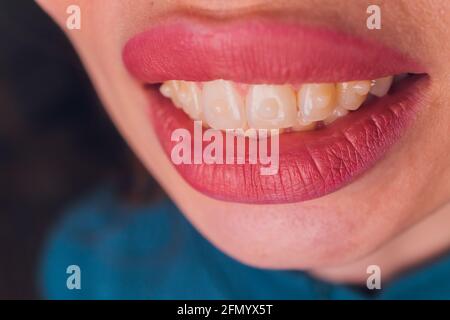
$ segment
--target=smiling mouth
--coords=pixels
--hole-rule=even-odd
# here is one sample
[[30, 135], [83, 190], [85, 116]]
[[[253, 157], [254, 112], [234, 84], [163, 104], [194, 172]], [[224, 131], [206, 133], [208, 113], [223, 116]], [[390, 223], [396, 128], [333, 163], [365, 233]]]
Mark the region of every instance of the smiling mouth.
[[175, 167], [181, 175], [194, 189], [214, 198], [227, 201], [259, 204], [297, 202], [318, 198], [343, 187], [374, 165], [406, 131], [419, 111], [426, 105], [426, 95], [429, 79], [422, 66], [405, 55], [380, 44], [333, 31], [262, 19], [253, 18], [249, 20], [213, 24], [184, 19], [166, 22], [136, 36], [127, 42], [123, 52], [124, 63], [132, 75], [141, 81], [149, 97], [150, 117], [161, 144], [169, 156], [175, 143], [171, 139], [172, 132], [180, 127], [193, 132], [192, 120], [202, 120], [204, 126], [219, 130], [238, 129], [278, 129], [282, 133], [279, 138], [279, 172], [272, 176], [260, 176], [260, 164], [182, 164]]

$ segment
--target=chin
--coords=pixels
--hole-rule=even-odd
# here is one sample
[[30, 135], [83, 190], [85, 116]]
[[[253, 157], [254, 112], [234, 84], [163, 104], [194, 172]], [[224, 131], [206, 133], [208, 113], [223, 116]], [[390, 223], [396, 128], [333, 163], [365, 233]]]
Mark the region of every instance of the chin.
[[[186, 206], [184, 202], [179, 202], [180, 207], [191, 222], [203, 235], [217, 247], [228, 255], [244, 264], [259, 268], [286, 270], [305, 270], [345, 265], [370, 254], [385, 242], [399, 232], [405, 224], [406, 217], [398, 212], [397, 216], [390, 214], [388, 219], [386, 212], [367, 211], [363, 206], [353, 207], [345, 199], [347, 195], [341, 195], [342, 204], [337, 206], [331, 203], [340, 200], [339, 196], [334, 195], [317, 201], [313, 201], [286, 205], [267, 205], [225, 204], [220, 201], [207, 199], [203, 195], [198, 198], [204, 200], [205, 205]], [[386, 218], [392, 222], [386, 227]], [[197, 194], [193, 190], [184, 193]]]

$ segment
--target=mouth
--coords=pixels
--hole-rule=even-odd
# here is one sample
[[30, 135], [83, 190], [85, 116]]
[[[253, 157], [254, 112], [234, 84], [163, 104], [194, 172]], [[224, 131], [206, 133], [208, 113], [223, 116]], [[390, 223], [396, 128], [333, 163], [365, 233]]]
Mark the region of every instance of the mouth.
[[208, 196], [225, 201], [260, 204], [299, 202], [318, 198], [341, 189], [375, 165], [405, 133], [417, 115], [426, 105], [426, 93], [430, 80], [422, 65], [406, 55], [376, 42], [326, 29], [270, 20], [252, 18], [229, 22], [209, 23], [186, 19], [165, 22], [135, 36], [126, 43], [123, 53], [123, 60], [130, 73], [140, 81], [149, 98], [149, 117], [161, 144], [169, 157], [176, 143], [172, 138], [173, 131], [181, 128], [195, 136], [193, 120], [201, 120], [205, 128], [212, 128], [221, 134], [224, 142], [227, 130], [270, 129], [279, 131], [279, 160], [277, 173], [272, 175], [260, 175], [261, 163], [183, 163], [174, 165], [182, 177], [195, 189]]

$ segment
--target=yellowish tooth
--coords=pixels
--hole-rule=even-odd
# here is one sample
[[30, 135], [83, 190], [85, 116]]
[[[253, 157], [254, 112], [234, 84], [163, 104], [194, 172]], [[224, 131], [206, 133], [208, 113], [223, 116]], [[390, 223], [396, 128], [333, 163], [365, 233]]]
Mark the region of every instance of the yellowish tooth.
[[334, 83], [324, 83], [322, 84], [306, 84], [302, 86], [298, 93], [297, 103], [303, 119], [306, 122], [321, 121], [328, 117], [334, 109], [336, 97], [336, 89]]
[[183, 109], [192, 119], [197, 120], [202, 120], [202, 110], [200, 104], [200, 100], [201, 92], [197, 84], [193, 82], [184, 81], [180, 81], [179, 86], [178, 95], [178, 99]]
[[201, 96], [201, 102], [204, 118], [210, 127], [221, 130], [242, 128], [246, 129], [246, 119], [244, 103], [243, 99], [234, 87], [232, 82], [223, 80], [217, 80], [204, 83]]
[[317, 123], [315, 122], [306, 121], [303, 116], [301, 111], [298, 111], [297, 114], [296, 120], [294, 124], [291, 128], [294, 131], [305, 131], [314, 130], [316, 127]]
[[160, 91], [162, 95], [166, 97], [171, 99], [174, 104], [177, 108], [182, 108], [181, 101], [179, 101], [178, 94], [179, 89], [180, 85], [179, 86], [180, 81], [176, 80], [171, 80], [163, 83], [160, 87]]
[[364, 81], [359, 81], [341, 82], [336, 84], [337, 92], [337, 105], [348, 110], [357, 110], [362, 104], [365, 100], [371, 88], [371, 81], [368, 80]]
[[182, 108], [184, 112], [188, 114], [192, 119], [197, 120], [203, 120], [201, 107], [200, 102], [201, 91], [198, 86], [195, 82], [184, 81], [180, 80], [171, 80], [163, 83], [160, 88], [160, 92], [166, 97], [170, 98], [176, 107]]
[[329, 117], [324, 120], [324, 124], [327, 125], [344, 116], [348, 114], [349, 112], [349, 110], [339, 106], [337, 106]]
[[171, 98], [173, 91], [171, 83], [171, 81], [165, 81], [160, 87], [160, 91], [162, 95], [168, 98]]
[[307, 124], [303, 124], [299, 122], [297, 122], [292, 126], [292, 130], [295, 131], [309, 131], [314, 130], [316, 126], [316, 122], [314, 122]]
[[392, 84], [393, 80], [393, 76], [388, 76], [386, 77], [380, 78], [372, 81], [372, 87], [370, 91], [370, 93], [378, 97], [382, 97], [386, 95], [388, 92]]
[[278, 129], [290, 127], [295, 123], [297, 110], [296, 105], [296, 98], [293, 89], [288, 85], [252, 85], [249, 90], [246, 99], [246, 107], [248, 124], [250, 128], [261, 129]]

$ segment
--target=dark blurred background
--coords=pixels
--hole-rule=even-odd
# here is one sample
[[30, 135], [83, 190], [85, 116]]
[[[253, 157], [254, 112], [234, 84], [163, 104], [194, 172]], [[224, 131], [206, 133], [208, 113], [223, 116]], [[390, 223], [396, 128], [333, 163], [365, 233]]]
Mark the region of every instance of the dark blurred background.
[[154, 185], [127, 148], [105, 114], [77, 57], [67, 39], [51, 20], [42, 12], [32, 0], [0, 1], [0, 299], [17, 299], [40, 298], [37, 282], [40, 255], [49, 231], [65, 207], [104, 179], [118, 179], [126, 197], [139, 199], [139, 190], [145, 190]]

